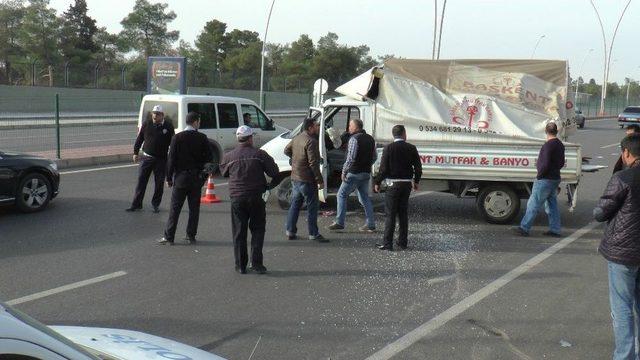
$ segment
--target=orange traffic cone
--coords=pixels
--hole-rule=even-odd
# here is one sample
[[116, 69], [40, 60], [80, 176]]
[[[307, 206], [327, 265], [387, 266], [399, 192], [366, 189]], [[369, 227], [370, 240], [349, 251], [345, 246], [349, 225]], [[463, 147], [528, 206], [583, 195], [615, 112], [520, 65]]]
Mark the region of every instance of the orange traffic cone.
[[201, 203], [209, 204], [214, 203], [219, 203], [222, 201], [216, 196], [215, 191], [215, 185], [213, 179], [214, 178], [210, 175], [208, 179], [205, 195], [201, 198]]

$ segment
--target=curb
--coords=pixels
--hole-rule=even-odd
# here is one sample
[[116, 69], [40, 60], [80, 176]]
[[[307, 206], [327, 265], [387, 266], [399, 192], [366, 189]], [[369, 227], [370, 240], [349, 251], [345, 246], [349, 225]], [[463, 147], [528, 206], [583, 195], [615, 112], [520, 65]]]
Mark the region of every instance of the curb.
[[132, 154], [126, 153], [128, 154], [121, 154], [98, 156], [84, 158], [68, 159], [57, 159], [55, 160], [60, 170], [78, 167], [89, 166], [102, 165], [120, 163], [131, 162], [131, 158]]

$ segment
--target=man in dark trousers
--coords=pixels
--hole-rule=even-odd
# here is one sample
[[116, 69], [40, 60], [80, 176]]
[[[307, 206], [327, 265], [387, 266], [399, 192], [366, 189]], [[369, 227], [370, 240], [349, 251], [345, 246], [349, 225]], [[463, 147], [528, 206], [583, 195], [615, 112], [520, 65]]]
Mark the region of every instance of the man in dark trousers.
[[638, 309], [640, 300], [640, 165], [640, 134], [626, 136], [621, 142], [622, 156], [626, 169], [615, 173], [610, 180], [593, 213], [596, 221], [608, 223], [598, 250], [608, 262], [609, 296], [615, 343], [613, 359], [638, 359], [636, 346], [638, 338], [637, 331], [640, 320]]
[[306, 118], [303, 123], [303, 131], [292, 139], [285, 148], [284, 153], [291, 158], [292, 169], [291, 174], [292, 193], [291, 200], [291, 205], [288, 211], [286, 223], [286, 235], [289, 240], [297, 240], [297, 221], [304, 200], [307, 207], [307, 220], [309, 239], [321, 242], [329, 242], [319, 232], [317, 222], [319, 204], [318, 191], [325, 186], [320, 169], [320, 158], [318, 137], [321, 132], [319, 124], [314, 118]]
[[521, 221], [520, 226], [515, 229], [516, 234], [522, 236], [528, 236], [532, 227], [534, 221], [540, 209], [544, 206], [549, 219], [549, 230], [544, 233], [544, 235], [554, 237], [561, 237], [561, 220], [557, 200], [557, 190], [561, 180], [560, 172], [565, 163], [565, 148], [561, 140], [557, 139], [558, 129], [555, 123], [551, 122], [546, 125], [545, 130], [547, 140], [540, 150], [536, 165], [537, 169], [537, 177], [534, 182], [528, 202], [526, 212]]
[[[162, 107], [159, 105], [155, 105], [152, 111], [152, 119], [142, 123], [141, 127], [134, 145], [134, 149], [133, 162], [140, 162], [138, 178], [134, 198], [130, 207], [125, 210], [129, 212], [138, 211], [142, 209], [142, 204], [149, 178], [153, 171], [155, 188], [152, 200], [153, 212], [158, 214], [163, 193], [166, 168], [167, 154], [168, 149], [175, 132], [173, 126], [169, 121], [165, 121]], [[139, 153], [142, 147], [142, 154]]]
[[377, 245], [380, 250], [393, 251], [393, 240], [397, 216], [399, 220], [399, 234], [397, 244], [398, 248], [404, 250], [408, 245], [408, 202], [411, 190], [418, 190], [418, 184], [422, 175], [422, 164], [415, 146], [406, 142], [406, 131], [403, 125], [395, 125], [391, 130], [395, 141], [385, 146], [382, 155], [379, 172], [374, 180], [374, 191], [379, 193], [381, 181], [386, 180], [387, 186], [385, 197], [385, 207], [386, 217], [383, 244]]
[[[640, 126], [636, 124], [630, 124], [632, 125], [628, 125], [625, 131], [627, 137], [628, 136], [634, 134], [640, 134]], [[618, 172], [619, 171], [624, 170], [626, 167], [622, 159], [622, 154], [617, 161], [614, 167], [613, 172], [614, 174]]]
[[377, 158], [375, 141], [371, 135], [367, 134], [363, 127], [363, 122], [359, 119], [351, 119], [349, 123], [349, 133], [353, 135], [348, 139], [348, 146], [346, 158], [342, 170], [342, 182], [337, 195], [337, 210], [335, 222], [329, 226], [329, 230], [340, 230], [345, 228], [346, 206], [349, 195], [355, 190], [357, 190], [359, 200], [364, 209], [367, 223], [359, 228], [360, 231], [369, 232], [375, 231], [375, 222], [373, 208], [369, 195], [371, 167]]
[[279, 169], [273, 158], [264, 151], [253, 147], [253, 131], [251, 127], [244, 125], [238, 128], [236, 132], [238, 143], [237, 147], [224, 155], [221, 165], [221, 172], [224, 177], [229, 177], [229, 193], [231, 200], [231, 215], [235, 262], [235, 270], [242, 274], [246, 274], [248, 261], [247, 244], [247, 229], [251, 230], [251, 269], [260, 274], [264, 274], [267, 270], [263, 263], [263, 247], [266, 223], [266, 217], [265, 202], [261, 196], [267, 189], [267, 184], [264, 173], [273, 179], [278, 177]]
[[180, 213], [186, 198], [190, 209], [185, 240], [191, 244], [195, 244], [199, 218], [201, 189], [204, 183], [203, 169], [206, 163], [211, 162], [213, 157], [207, 136], [198, 132], [200, 125], [200, 115], [195, 112], [189, 112], [186, 118], [186, 128], [174, 137], [170, 146], [167, 170], [167, 183], [169, 187], [173, 187], [169, 216], [164, 233], [164, 237], [159, 242], [160, 244], [173, 245], [175, 234]]

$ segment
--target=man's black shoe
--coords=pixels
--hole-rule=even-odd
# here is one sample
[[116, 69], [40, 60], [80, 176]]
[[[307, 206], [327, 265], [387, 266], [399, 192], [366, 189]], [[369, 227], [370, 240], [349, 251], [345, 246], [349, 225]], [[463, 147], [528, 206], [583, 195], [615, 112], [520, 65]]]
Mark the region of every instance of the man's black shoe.
[[397, 246], [399, 250], [407, 250], [408, 248], [408, 246], [406, 245], [404, 245], [396, 243], [396, 247]]
[[309, 240], [313, 240], [322, 243], [328, 243], [329, 241], [329, 240], [325, 238], [320, 234], [318, 234], [314, 236], [312, 235], [309, 236]]
[[529, 233], [525, 231], [525, 230], [520, 227], [516, 227], [518, 228], [514, 228], [513, 231], [515, 234], [520, 236], [527, 237], [529, 236]]
[[158, 206], [154, 206], [152, 211], [154, 212], [152, 213], [159, 213], [160, 211]]
[[235, 267], [235, 271], [239, 273], [240, 274], [245, 274], [247, 273], [246, 269], [241, 268], [237, 266]]
[[547, 231], [543, 233], [543, 235], [551, 237], [559, 238], [563, 237], [562, 235], [551, 231]]
[[286, 235], [288, 240], [295, 240], [297, 239], [297, 235], [295, 233], [291, 233], [287, 232]]
[[253, 266], [252, 265], [251, 270], [254, 271], [259, 274], [263, 274], [267, 273], [267, 269], [265, 266], [261, 265], [256, 265], [258, 266]]
[[376, 244], [376, 247], [380, 250], [393, 251], [393, 249], [394, 248], [390, 247], [384, 245]]
[[142, 210], [142, 207], [133, 207], [133, 206], [124, 210], [127, 212], [133, 212]]
[[193, 245], [194, 244], [197, 242], [195, 237], [188, 236], [184, 238], [184, 241], [188, 243]]
[[174, 241], [172, 240], [168, 240], [168, 239], [164, 237], [157, 241], [157, 243], [160, 245], [167, 245], [171, 246], [174, 245]]

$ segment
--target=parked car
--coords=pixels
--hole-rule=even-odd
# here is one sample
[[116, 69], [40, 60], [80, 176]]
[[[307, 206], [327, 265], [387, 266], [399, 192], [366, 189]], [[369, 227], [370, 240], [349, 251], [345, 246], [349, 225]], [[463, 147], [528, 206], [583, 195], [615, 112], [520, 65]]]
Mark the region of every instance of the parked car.
[[623, 112], [618, 115], [618, 123], [620, 128], [624, 128], [625, 125], [636, 124], [640, 123], [640, 106], [627, 106], [623, 111]]
[[199, 113], [201, 118], [200, 132], [204, 133], [209, 138], [213, 154], [213, 163], [219, 163], [224, 152], [233, 149], [237, 144], [235, 132], [240, 125], [246, 125], [252, 127], [254, 132], [254, 145], [258, 148], [289, 129], [275, 125], [271, 119], [260, 109], [256, 103], [248, 99], [232, 97], [196, 95], [148, 95], [143, 98], [140, 109], [138, 123], [139, 128], [143, 121], [149, 121], [151, 117], [151, 111], [155, 105], [159, 105], [163, 108], [165, 120], [171, 121], [177, 133], [186, 128], [186, 116], [188, 112], [194, 111]]
[[35, 212], [44, 209], [52, 199], [58, 195], [60, 176], [55, 162], [51, 160], [32, 155], [15, 153], [3, 152], [0, 151], [0, 204], [13, 204], [21, 211], [27, 213]]
[[581, 110], [577, 109], [575, 111], [575, 117], [576, 123], [579, 128], [584, 128], [585, 124], [585, 117], [582, 112]]
[[135, 331], [115, 329], [69, 326], [47, 326], [6, 304], [0, 302], [0, 358], [5, 359], [89, 360], [119, 359], [123, 360], [154, 359], [183, 359], [224, 360], [223, 358], [196, 348], [171, 340]]

